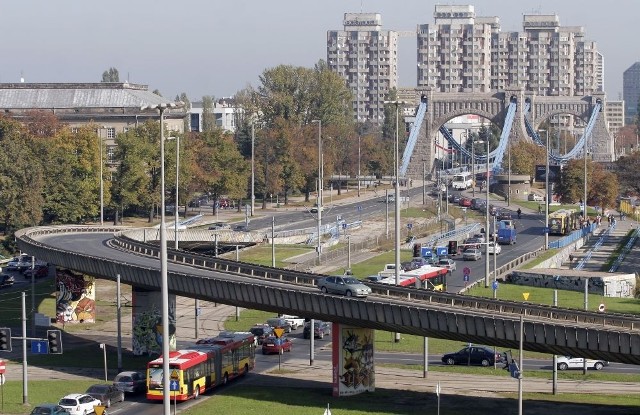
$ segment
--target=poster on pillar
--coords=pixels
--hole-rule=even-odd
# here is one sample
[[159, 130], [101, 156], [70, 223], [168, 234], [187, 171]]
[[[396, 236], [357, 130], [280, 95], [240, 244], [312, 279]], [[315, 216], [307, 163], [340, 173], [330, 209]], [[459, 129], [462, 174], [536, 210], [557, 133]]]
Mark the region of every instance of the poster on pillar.
[[332, 350], [333, 396], [346, 396], [358, 394], [364, 392], [373, 392], [375, 388], [374, 343], [374, 330], [370, 329], [349, 326], [333, 322], [332, 335]]
[[56, 300], [56, 319], [58, 323], [66, 324], [69, 323], [94, 323], [96, 317], [95, 294], [95, 278], [85, 275], [74, 273], [68, 270], [63, 269], [57, 271], [56, 276], [57, 295]]
[[[133, 287], [132, 294], [132, 347], [134, 355], [160, 355], [162, 352], [163, 332], [162, 319], [162, 297], [160, 291], [150, 291]], [[176, 350], [176, 302], [175, 295], [169, 293], [169, 346], [170, 350]]]

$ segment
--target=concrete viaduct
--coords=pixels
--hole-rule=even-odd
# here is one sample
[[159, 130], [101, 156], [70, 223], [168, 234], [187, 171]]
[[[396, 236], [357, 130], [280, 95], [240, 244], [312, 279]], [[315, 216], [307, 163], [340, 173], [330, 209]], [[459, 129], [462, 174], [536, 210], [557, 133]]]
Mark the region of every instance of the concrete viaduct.
[[[401, 90], [397, 99], [418, 106], [423, 95], [427, 100], [427, 109], [407, 171], [409, 177], [420, 178], [423, 170], [423, 159], [426, 164], [427, 172], [432, 170], [435, 154], [435, 140], [439, 133], [438, 129], [451, 119], [460, 115], [474, 114], [485, 118], [503, 129], [507, 108], [514, 97], [517, 103], [517, 112], [509, 137], [510, 142], [516, 143], [522, 140], [530, 140], [525, 125], [525, 116], [536, 132], [541, 124], [558, 114], [570, 114], [587, 123], [597, 101], [603, 105], [594, 127], [589, 141], [594, 160], [600, 162], [613, 162], [613, 139], [608, 130], [604, 112], [606, 104], [604, 92], [588, 96], [540, 96], [518, 89], [512, 89], [488, 93], [442, 93], [427, 89]], [[531, 109], [525, 114], [526, 103]]]
[[[626, 315], [604, 314], [442, 293], [396, 287], [379, 287], [367, 300], [321, 294], [314, 285], [317, 275], [249, 264], [187, 253], [169, 249], [169, 290], [174, 294], [248, 308], [298, 315], [356, 326], [414, 335], [488, 344], [517, 349], [519, 344], [520, 316], [524, 318], [524, 349], [538, 352], [577, 355], [623, 363], [640, 364], [640, 317]], [[57, 265], [99, 278], [115, 280], [118, 273], [123, 283], [154, 290], [160, 290], [159, 251], [157, 246], [127, 237], [126, 228], [78, 227], [25, 228], [16, 233], [17, 243], [22, 251]], [[80, 249], [69, 249], [73, 241], [79, 241]]]

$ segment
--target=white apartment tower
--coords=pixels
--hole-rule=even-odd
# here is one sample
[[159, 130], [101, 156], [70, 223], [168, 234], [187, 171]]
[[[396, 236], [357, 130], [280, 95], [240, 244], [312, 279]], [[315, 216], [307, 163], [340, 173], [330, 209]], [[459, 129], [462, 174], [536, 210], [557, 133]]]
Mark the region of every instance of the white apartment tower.
[[491, 87], [491, 44], [492, 34], [499, 29], [498, 19], [476, 19], [473, 6], [463, 5], [436, 5], [434, 15], [435, 25], [423, 24], [417, 26], [417, 58], [418, 62], [417, 81], [417, 87], [430, 87], [437, 92], [489, 92]]
[[557, 15], [523, 15], [523, 30], [518, 32], [501, 32], [498, 17], [476, 17], [473, 5], [435, 5], [434, 25], [424, 24], [418, 25], [417, 35], [418, 49], [418, 87], [429, 87], [442, 92], [485, 92], [513, 87], [520, 87], [540, 95], [573, 96], [589, 95], [603, 90], [603, 56], [597, 51], [596, 42], [585, 40], [583, 27], [561, 27]]
[[375, 122], [382, 122], [384, 115], [384, 102], [392, 88], [397, 88], [398, 82], [397, 54], [398, 40], [398, 33], [394, 31], [383, 31], [381, 15], [377, 13], [344, 13], [343, 31], [327, 31], [327, 59], [328, 67], [342, 77], [351, 91], [353, 96], [352, 106], [355, 120], [361, 122], [368, 120]]

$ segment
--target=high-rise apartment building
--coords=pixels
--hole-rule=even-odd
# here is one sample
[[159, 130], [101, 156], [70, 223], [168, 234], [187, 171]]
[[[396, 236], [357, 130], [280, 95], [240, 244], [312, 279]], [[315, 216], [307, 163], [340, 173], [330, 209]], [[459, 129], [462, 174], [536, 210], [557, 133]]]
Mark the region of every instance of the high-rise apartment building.
[[625, 121], [627, 125], [635, 123], [638, 115], [638, 103], [640, 99], [640, 62], [636, 62], [623, 72], [623, 97], [625, 104]]
[[498, 17], [476, 17], [474, 7], [470, 5], [435, 5], [434, 24], [422, 24], [417, 27], [418, 67], [417, 81], [418, 87], [429, 87], [442, 92], [485, 92], [513, 87], [520, 87], [541, 95], [558, 95], [563, 96], [586, 95], [603, 90], [603, 56], [597, 51], [596, 42], [585, 40], [583, 27], [561, 27], [557, 15], [523, 15], [523, 30], [518, 32], [501, 32]]
[[382, 30], [382, 24], [381, 15], [377, 13], [344, 13], [343, 30], [327, 32], [327, 59], [328, 67], [342, 77], [353, 94], [353, 100], [352, 105], [355, 119], [360, 122], [368, 121], [381, 122], [384, 117], [384, 100], [388, 98], [389, 91], [393, 88], [397, 88], [398, 82], [397, 54], [398, 38], [398, 32]]

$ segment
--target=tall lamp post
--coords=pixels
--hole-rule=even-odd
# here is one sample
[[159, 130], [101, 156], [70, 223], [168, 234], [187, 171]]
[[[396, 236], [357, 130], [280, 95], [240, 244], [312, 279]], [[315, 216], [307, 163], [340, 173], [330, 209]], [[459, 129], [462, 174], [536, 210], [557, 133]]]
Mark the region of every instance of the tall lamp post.
[[[489, 136], [486, 139], [486, 160], [485, 193], [486, 200], [485, 219], [486, 219], [485, 226], [485, 237], [488, 242], [489, 224], [489, 217], [490, 213], [489, 204], [489, 189], [490, 185], [489, 172], [489, 153], [490, 149], [489, 144]], [[485, 254], [485, 288], [489, 288], [489, 270], [490, 266], [488, 254]]]
[[322, 120], [318, 119], [319, 120], [311, 120], [318, 123], [318, 178], [317, 205], [317, 256], [318, 264], [322, 263], [321, 262], [321, 237], [322, 215], [322, 188], [323, 186], [322, 169]]
[[361, 183], [361, 176], [360, 178], [361, 172], [361, 137], [362, 136], [358, 135], [358, 169], [357, 176], [358, 174], [357, 181], [358, 182], [357, 189], [357, 196], [360, 197]]
[[548, 230], [549, 222], [549, 201], [550, 197], [549, 184], [549, 137], [548, 130], [540, 130], [540, 132], [544, 132], [546, 134], [545, 149], [546, 158], [545, 163], [546, 163], [545, 172], [545, 223], [544, 227], [545, 231], [545, 244], [544, 249], [547, 250], [549, 245], [549, 228]]
[[103, 148], [102, 150], [103, 145], [102, 138], [100, 134], [100, 129], [98, 129], [98, 140], [99, 148], [100, 166], [99, 170], [100, 178], [100, 225], [104, 225], [104, 188], [103, 167]]
[[475, 199], [475, 183], [476, 179], [475, 164], [475, 157], [474, 146], [475, 140], [471, 139], [472, 149], [472, 194]]
[[179, 172], [180, 146], [180, 139], [178, 135], [176, 135], [176, 177], [175, 199], [174, 236], [174, 247], [176, 250], [179, 248], [178, 235], [179, 211], [178, 212], [179, 200]]
[[586, 224], [587, 218], [587, 169], [588, 147], [588, 140], [589, 136], [587, 136], [586, 138], [585, 136], [584, 151], [584, 187], [583, 210], [583, 217]]
[[399, 177], [399, 105], [406, 103], [403, 101], [393, 100], [395, 101], [384, 101], [384, 104], [393, 104], [396, 108], [396, 121], [394, 151], [394, 168], [395, 186], [394, 191], [395, 225], [395, 241], [394, 246], [395, 256], [395, 277], [396, 285], [400, 284], [399, 283], [400, 256], [400, 206]]
[[161, 286], [162, 308], [162, 347], [163, 369], [163, 403], [164, 415], [170, 415], [170, 386], [167, 380], [170, 379], [169, 364], [169, 341], [170, 337], [169, 326], [169, 307], [168, 284], [167, 241], [165, 219], [165, 172], [164, 149], [164, 113], [166, 109], [182, 107], [183, 102], [166, 102], [159, 104], [150, 104], [142, 106], [140, 110], [158, 110], [160, 115], [160, 136], [161, 180], [161, 196], [160, 200], [161, 208], [160, 239], [160, 266]]
[[[251, 126], [251, 216], [254, 217], [255, 201], [255, 158], [254, 154], [255, 140], [255, 135], [254, 124], [252, 121]], [[264, 200], [264, 195], [263, 198]]]

